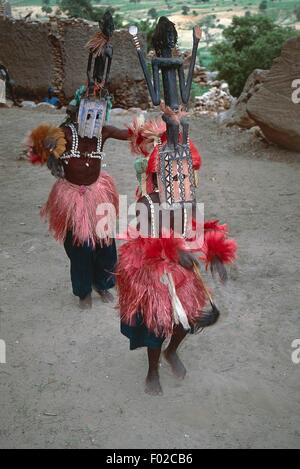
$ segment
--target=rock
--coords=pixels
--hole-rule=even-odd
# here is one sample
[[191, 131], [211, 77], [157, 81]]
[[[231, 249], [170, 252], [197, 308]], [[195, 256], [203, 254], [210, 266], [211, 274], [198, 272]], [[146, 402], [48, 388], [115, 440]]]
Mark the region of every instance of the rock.
[[0, 17], [7, 18], [11, 18], [12, 16], [12, 11], [10, 3], [7, 1], [1, 1], [0, 4]]
[[207, 80], [206, 77], [202, 76], [195, 76], [197, 77], [193, 78], [193, 81], [198, 84], [202, 85], [206, 85], [207, 84]]
[[6, 103], [0, 103], [0, 108], [12, 108], [14, 105], [13, 101], [9, 100], [11, 99], [6, 99]]
[[217, 80], [216, 80], [211, 83], [209, 84], [213, 87], [220, 88], [222, 84], [221, 81]]
[[233, 101], [232, 105], [228, 111], [226, 111], [218, 116], [218, 124], [226, 126], [234, 126], [236, 125], [242, 128], [248, 129], [257, 125], [253, 119], [252, 120], [247, 111], [247, 105], [249, 98], [255, 94], [259, 88], [266, 78], [269, 71], [266, 70], [256, 69], [249, 77], [239, 98]]
[[190, 50], [186, 50], [183, 54], [183, 64], [184, 68], [188, 68], [190, 65], [192, 57], [192, 51]]
[[31, 101], [22, 101], [21, 105], [23, 106], [21, 107], [28, 108], [36, 108], [37, 106], [35, 102]]
[[129, 112], [125, 109], [121, 108], [113, 108], [111, 111], [111, 115], [119, 116], [127, 114]]
[[132, 107], [128, 109], [128, 112], [136, 114], [144, 113], [146, 111], [144, 111], [140, 108], [136, 107]]
[[222, 90], [228, 93], [229, 95], [229, 87], [228, 83], [224, 82], [222, 83], [221, 84], [221, 90]]
[[6, 103], [9, 108], [12, 108], [14, 105], [13, 101], [10, 99], [6, 99]]
[[40, 111], [47, 110], [56, 110], [56, 107], [53, 105], [49, 103], [44, 102], [46, 103], [40, 102], [42, 103], [38, 103], [36, 106]]
[[195, 101], [194, 114], [196, 115], [209, 114], [215, 117], [220, 112], [230, 108], [233, 99], [228, 90], [228, 86], [227, 83], [223, 90], [222, 87], [222, 82], [218, 82], [218, 87], [215, 86], [201, 96], [196, 96]]
[[250, 129], [248, 129], [248, 131], [252, 136], [256, 138], [260, 138], [262, 140], [267, 141], [265, 142], [270, 143], [268, 139], [266, 138], [261, 129], [259, 126], [255, 126]]
[[193, 80], [195, 83], [202, 84], [207, 84], [208, 82], [208, 78], [207, 71], [205, 68], [198, 65], [196, 65], [194, 69], [193, 76]]
[[249, 100], [247, 104], [247, 110], [250, 116], [262, 130], [268, 140], [281, 146], [294, 151], [300, 151], [300, 103], [293, 102], [292, 95], [293, 91], [292, 84], [294, 80], [299, 80], [300, 76], [300, 37], [293, 37], [284, 44], [280, 57], [275, 59], [271, 69], [261, 87]]
[[214, 71], [210, 72], [208, 70], [207, 74], [208, 80], [209, 82], [213, 81], [217, 79], [219, 73], [218, 71]]

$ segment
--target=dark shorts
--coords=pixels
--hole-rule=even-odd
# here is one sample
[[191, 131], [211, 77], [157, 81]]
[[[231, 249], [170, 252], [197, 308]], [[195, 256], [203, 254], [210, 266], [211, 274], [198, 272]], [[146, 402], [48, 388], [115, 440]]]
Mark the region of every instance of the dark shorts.
[[[157, 336], [147, 328], [143, 322], [142, 315], [139, 313], [137, 313], [136, 318], [136, 324], [132, 326], [126, 324], [121, 321], [121, 333], [129, 339], [130, 343], [130, 350], [136, 350], [134, 349], [145, 347], [153, 349], [157, 349], [161, 348], [166, 338]], [[191, 329], [189, 330], [189, 334], [194, 335], [197, 331], [194, 326], [191, 326]]]
[[121, 322], [121, 333], [129, 339], [130, 343], [130, 350], [134, 350], [140, 348], [145, 347], [153, 349], [160, 349], [165, 341], [165, 338], [156, 336], [153, 332], [149, 331], [143, 322], [142, 316], [138, 313], [136, 317], [136, 324], [133, 326], [128, 325]]
[[109, 290], [115, 286], [115, 277], [114, 272], [117, 259], [117, 254], [115, 241], [113, 240], [111, 245], [107, 246], [96, 245], [95, 250], [90, 244], [86, 243], [80, 246], [74, 245], [72, 232], [68, 232], [64, 245], [67, 254], [70, 260], [71, 268], [71, 280], [74, 295], [82, 299], [92, 292], [93, 287], [97, 290]]

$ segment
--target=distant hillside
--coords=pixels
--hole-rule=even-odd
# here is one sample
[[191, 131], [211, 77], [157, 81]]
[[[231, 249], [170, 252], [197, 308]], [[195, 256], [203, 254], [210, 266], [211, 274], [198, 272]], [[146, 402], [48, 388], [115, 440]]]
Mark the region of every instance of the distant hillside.
[[[300, 0], [194, 0], [186, 2], [183, 0], [114, 0], [106, 1], [104, 0], [100, 2], [94, 1], [94, 5], [105, 8], [112, 7], [124, 18], [124, 26], [132, 21], [145, 19], [152, 17], [166, 15], [175, 22], [180, 34], [180, 48], [188, 48], [191, 44], [191, 30], [193, 26], [207, 16], [211, 16], [211, 20], [209, 23], [208, 34], [205, 42], [206, 48], [211, 44], [221, 38], [223, 29], [230, 24], [234, 15], [242, 16], [250, 14], [262, 13], [269, 16], [279, 24], [289, 26], [293, 25], [300, 30], [300, 22], [298, 22], [294, 11], [296, 6], [300, 6]], [[46, 15], [41, 10], [42, 0], [11, 0], [14, 15], [18, 17], [27, 15], [31, 10], [33, 17], [37, 16], [41, 18]], [[50, 0], [51, 6], [56, 6], [56, 1]], [[183, 15], [183, 8], [187, 10]]]
[[[194, 0], [185, 2], [184, 0], [150, 0], [146, 1], [140, 0], [110, 0], [108, 1], [93, 1], [95, 5], [103, 7], [113, 7], [125, 16], [125, 18], [146, 18], [149, 10], [155, 8], [159, 15], [173, 15], [182, 12], [183, 7], [188, 7], [191, 15], [207, 13], [212, 14], [229, 12], [230, 8], [235, 13], [248, 10], [258, 10], [259, 6], [263, 0]], [[266, 12], [272, 16], [284, 18], [284, 16], [289, 16], [294, 9], [296, 5], [300, 5], [300, 0], [266, 0], [267, 5]], [[42, 0], [11, 0], [11, 5], [16, 8], [23, 7], [41, 7], [43, 3]], [[50, 0], [50, 3], [53, 7], [57, 1]]]

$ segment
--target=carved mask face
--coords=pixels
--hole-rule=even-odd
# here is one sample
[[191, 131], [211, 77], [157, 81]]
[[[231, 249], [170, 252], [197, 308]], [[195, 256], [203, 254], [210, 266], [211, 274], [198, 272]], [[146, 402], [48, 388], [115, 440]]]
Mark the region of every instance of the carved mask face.
[[166, 202], [171, 207], [175, 205], [195, 201], [195, 182], [193, 168], [192, 157], [190, 151], [189, 146], [179, 145], [176, 150], [171, 149], [166, 146], [163, 147], [160, 153], [159, 171], [158, 178], [158, 187], [159, 189], [161, 202]]
[[109, 38], [112, 37], [114, 30], [114, 25], [112, 24], [106, 24], [108, 25], [104, 25], [103, 30], [103, 34], [107, 37]]
[[106, 114], [106, 101], [103, 99], [87, 98], [81, 99], [80, 106], [78, 116], [78, 132], [79, 136], [83, 138], [86, 137], [91, 138], [100, 136], [104, 122]]
[[109, 38], [112, 36], [115, 29], [113, 18], [110, 12], [106, 12], [104, 15], [102, 22], [99, 23], [100, 28], [105, 36]]
[[168, 29], [166, 31], [166, 43], [168, 48], [173, 49], [176, 45], [176, 41], [173, 29], [172, 27], [168, 27]]

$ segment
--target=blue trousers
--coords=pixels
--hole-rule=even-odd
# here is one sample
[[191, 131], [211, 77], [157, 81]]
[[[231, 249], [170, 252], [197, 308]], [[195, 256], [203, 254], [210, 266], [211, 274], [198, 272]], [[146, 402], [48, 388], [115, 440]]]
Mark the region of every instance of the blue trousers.
[[130, 350], [134, 350], [142, 347], [146, 347], [152, 349], [157, 349], [161, 348], [166, 338], [157, 336], [152, 332], [149, 331], [145, 325], [141, 314], [137, 312], [134, 326], [126, 324], [121, 321], [121, 333], [129, 339], [130, 346]]
[[111, 245], [102, 247], [98, 244], [94, 250], [88, 243], [80, 246], [74, 245], [72, 232], [68, 232], [64, 245], [67, 254], [70, 260], [71, 265], [70, 269], [72, 286], [74, 295], [82, 299], [92, 292], [93, 287], [97, 290], [107, 290], [115, 286], [115, 278], [114, 271], [117, 260], [117, 254], [115, 241], [114, 239]]

